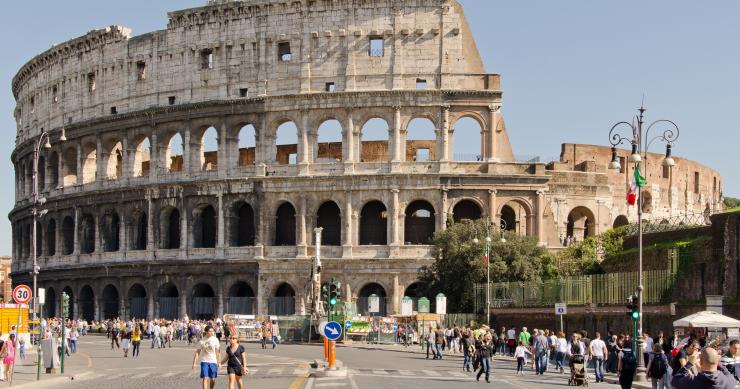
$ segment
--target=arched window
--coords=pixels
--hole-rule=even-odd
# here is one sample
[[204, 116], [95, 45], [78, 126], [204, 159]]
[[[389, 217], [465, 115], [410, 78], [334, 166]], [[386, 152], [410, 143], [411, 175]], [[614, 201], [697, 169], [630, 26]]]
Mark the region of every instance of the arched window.
[[216, 214], [214, 208], [210, 205], [205, 205], [198, 208], [194, 211], [193, 239], [194, 247], [197, 248], [214, 248], [216, 244], [217, 230]]
[[288, 284], [283, 282], [276, 290], [274, 297], [271, 297], [268, 301], [268, 313], [271, 315], [293, 315], [295, 312], [295, 290]]
[[114, 286], [109, 284], [103, 289], [102, 294], [102, 300], [103, 319], [114, 319], [119, 317], [119, 294], [117, 288]]
[[523, 202], [519, 200], [513, 200], [506, 203], [501, 210], [501, 219], [503, 219], [506, 224], [506, 231], [513, 231], [522, 236], [531, 236], [533, 232], [531, 226], [530, 219], [531, 221], [531, 215], [530, 208]]
[[296, 225], [295, 210], [291, 203], [285, 202], [278, 209], [276, 214], [275, 241], [275, 246], [294, 246], [296, 241]]
[[465, 219], [470, 220], [477, 220], [481, 219], [482, 212], [480, 206], [475, 202], [471, 200], [461, 200], [454, 206], [453, 211], [453, 219], [455, 222], [459, 222]]
[[428, 202], [421, 200], [417, 200], [408, 205], [406, 209], [405, 217], [404, 240], [406, 245], [423, 245], [430, 244], [434, 236], [435, 226], [434, 208]]
[[138, 210], [134, 212], [131, 220], [129, 237], [130, 241], [130, 250], [144, 250], [147, 248], [148, 238], [148, 221], [147, 214], [142, 211]]
[[515, 231], [517, 227], [517, 216], [515, 210], [509, 205], [504, 205], [501, 210], [501, 219], [505, 222], [505, 231]]
[[123, 147], [121, 142], [117, 140], [113, 140], [109, 142], [107, 149], [109, 154], [106, 169], [106, 178], [110, 180], [118, 179], [122, 177], [123, 169]]
[[151, 164], [151, 145], [150, 141], [148, 137], [144, 137], [136, 143], [136, 148], [134, 156], [134, 160], [133, 173], [134, 177], [139, 177], [148, 176], [150, 172]]
[[56, 189], [59, 185], [59, 154], [56, 152], [52, 152], [49, 158], [48, 164], [49, 176], [50, 179], [47, 188], [52, 189]]
[[628, 218], [624, 215], [618, 215], [613, 224], [613, 228], [617, 228], [628, 225], [630, 223], [629, 222]]
[[46, 245], [46, 255], [52, 256], [56, 255], [56, 235], [57, 231], [55, 219], [50, 219], [47, 225], [46, 236], [45, 235]]
[[114, 252], [119, 250], [120, 224], [120, 220], [118, 214], [115, 212], [111, 212], [103, 215], [103, 243], [105, 252]]
[[228, 297], [229, 297], [228, 304], [228, 312], [232, 314], [253, 314], [254, 310], [255, 296], [253, 290], [246, 282], [239, 281], [230, 286]]
[[[93, 290], [89, 285], [84, 285], [80, 291], [79, 304], [79, 317], [89, 322], [95, 320], [95, 298]], [[74, 297], [70, 295], [70, 310], [71, 308], [72, 297]]]
[[39, 193], [44, 192], [46, 188], [46, 171], [47, 165], [45, 157], [42, 154], [39, 158], [37, 167], [38, 171], [37, 189]]
[[64, 151], [63, 158], [63, 185], [66, 187], [75, 185], [77, 182], [77, 149], [74, 147], [69, 147]]
[[158, 291], [158, 303], [159, 307], [158, 314], [158, 318], [170, 319], [170, 320], [178, 318], [178, 304], [179, 292], [176, 286], [171, 283], [166, 283], [161, 285]]
[[73, 254], [74, 250], [74, 235], [75, 231], [74, 218], [68, 216], [63, 219], [62, 226], [62, 255], [69, 255]]
[[379, 298], [379, 313], [373, 313], [373, 315], [382, 317], [387, 315], [387, 308], [386, 299], [387, 295], [385, 289], [380, 285], [376, 283], [370, 283], [361, 288], [358, 297], [357, 307], [359, 312], [364, 316], [370, 316], [369, 305], [369, 299], [372, 294]]
[[361, 132], [360, 153], [360, 162], [383, 162], [389, 160], [389, 128], [388, 124], [385, 120], [378, 118], [372, 118], [363, 125]]
[[209, 320], [214, 317], [215, 307], [214, 300], [215, 294], [213, 289], [208, 283], [201, 283], [193, 286], [192, 297], [192, 316], [198, 320]]
[[318, 129], [316, 149], [314, 151], [314, 158], [317, 163], [330, 163], [340, 161], [342, 160], [342, 127], [338, 120], [327, 120], [322, 123]]
[[422, 290], [423, 285], [419, 282], [414, 282], [405, 289], [404, 296], [408, 297], [412, 299], [412, 310], [417, 312], [418, 308], [418, 300], [424, 296]]
[[479, 122], [472, 118], [468, 117], [463, 117], [457, 121], [452, 129], [452, 133], [450, 137], [450, 147], [453, 151], [453, 157], [455, 161], [483, 161], [482, 136], [483, 138], [482, 128]]
[[423, 162], [438, 159], [436, 153], [436, 130], [434, 124], [431, 120], [424, 118], [415, 118], [407, 125], [406, 140], [406, 145], [404, 154], [406, 161]]
[[323, 228], [322, 235], [322, 244], [329, 246], [337, 246], [341, 245], [341, 221], [340, 210], [336, 203], [332, 201], [329, 201], [322, 204], [317, 211], [317, 227]]
[[360, 216], [360, 245], [387, 245], [387, 210], [384, 204], [379, 201], [371, 201], [362, 208]]
[[237, 247], [254, 246], [255, 242], [255, 217], [253, 209], [250, 205], [244, 202], [240, 202], [235, 205], [234, 212], [235, 213], [232, 225], [231, 240], [231, 245]]
[[95, 220], [93, 216], [89, 214], [84, 214], [81, 219], [80, 224], [80, 250], [81, 254], [89, 254], [95, 252]]
[[147, 318], [147, 295], [146, 290], [144, 286], [138, 283], [136, 283], [130, 287], [128, 294], [130, 318], [135, 319], [142, 319]]
[[568, 216], [567, 235], [569, 238], [573, 238], [577, 241], [581, 241], [586, 238], [596, 234], [594, 221], [595, 219], [592, 211], [584, 206], [579, 206], [571, 210]]
[[170, 135], [165, 153], [165, 166], [169, 172], [174, 173], [183, 171], [184, 164], [183, 155], [183, 141], [182, 137], [178, 132]]
[[290, 121], [282, 124], [276, 129], [276, 155], [275, 160], [277, 164], [284, 165], [292, 165], [297, 164], [297, 148], [298, 130], [296, 124]]
[[203, 134], [201, 141], [200, 148], [201, 149], [200, 158], [201, 170], [206, 171], [212, 171], [217, 169], [218, 161], [218, 152], [219, 146], [218, 131], [213, 127], [209, 127]]
[[82, 172], [83, 184], [91, 183], [95, 181], [97, 177], [97, 150], [95, 144], [88, 143], [83, 146], [83, 157]]
[[173, 207], [171, 207], [164, 209], [160, 217], [161, 223], [161, 227], [160, 234], [161, 238], [160, 247], [164, 249], [176, 249], [180, 248], [180, 213], [178, 209]]
[[239, 166], [249, 166], [255, 163], [256, 159], [256, 132], [254, 126], [249, 124], [241, 128], [238, 135], [238, 144]]

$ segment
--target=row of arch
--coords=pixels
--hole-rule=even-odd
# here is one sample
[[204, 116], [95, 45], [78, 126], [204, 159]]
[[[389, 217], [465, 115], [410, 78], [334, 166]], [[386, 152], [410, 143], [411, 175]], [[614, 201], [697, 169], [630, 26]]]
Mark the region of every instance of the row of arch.
[[[234, 141], [223, 142], [217, 126], [205, 124], [187, 131], [174, 129], [160, 131], [160, 139], [155, 144], [147, 133], [141, 133], [130, 138], [112, 137], [99, 140], [83, 139], [76, 143], [42, 154], [38, 160], [39, 186], [42, 191], [59, 187], [90, 183], [99, 180], [115, 180], [125, 176], [136, 177], [148, 176], [153, 168], [153, 158], [157, 158], [162, 172], [199, 171], [215, 171], [221, 161], [233, 166], [249, 166], [257, 161], [275, 164], [298, 164], [302, 135], [295, 121], [285, 118], [272, 122], [274, 136], [265, 134], [259, 142], [260, 135], [253, 124], [245, 123], [240, 126]], [[354, 146], [355, 162], [381, 162], [393, 159], [393, 141], [408, 146], [397, 156], [400, 162], [439, 160], [442, 156], [441, 147], [451, 150], [449, 159], [457, 161], [483, 161], [484, 140], [483, 119], [475, 115], [464, 115], [456, 120], [449, 136], [448, 145], [442, 146], [439, 127], [432, 116], [412, 118], [400, 133], [401, 139], [395, 140], [387, 118], [370, 117], [359, 126], [359, 138]], [[319, 124], [315, 132], [306, 135], [311, 141], [304, 144], [311, 149], [306, 151], [305, 162], [328, 163], [346, 160], [349, 152], [342, 124], [337, 119], [328, 118]], [[32, 162], [30, 157], [17, 162], [15, 167], [17, 190], [19, 194], [31, 194]], [[262, 149], [263, 156], [258, 156], [258, 145], [268, 143], [272, 149]], [[186, 149], [190, 150], [190, 161], [185, 160]]]

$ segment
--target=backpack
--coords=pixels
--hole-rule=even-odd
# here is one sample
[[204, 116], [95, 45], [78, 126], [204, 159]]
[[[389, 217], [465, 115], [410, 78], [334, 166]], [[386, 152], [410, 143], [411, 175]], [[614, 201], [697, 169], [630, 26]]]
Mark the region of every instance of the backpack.
[[667, 370], [667, 358], [663, 355], [655, 355], [651, 364], [649, 374], [650, 372], [650, 377], [660, 379], [666, 374]]
[[583, 350], [581, 349], [580, 344], [579, 342], [572, 342], [571, 345], [571, 354], [574, 355], [579, 355], [583, 354]]
[[637, 366], [637, 362], [636, 358], [634, 354], [631, 350], [627, 351], [623, 351], [622, 364], [622, 369], [625, 370], [631, 370], [629, 371], [635, 370]]

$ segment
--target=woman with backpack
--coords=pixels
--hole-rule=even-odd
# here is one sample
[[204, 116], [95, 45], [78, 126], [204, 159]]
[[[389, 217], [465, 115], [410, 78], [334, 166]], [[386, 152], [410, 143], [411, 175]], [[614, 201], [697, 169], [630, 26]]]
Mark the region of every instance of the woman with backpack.
[[653, 351], [649, 356], [649, 361], [646, 370], [648, 375], [651, 379], [652, 383], [652, 389], [670, 389], [670, 384], [672, 375], [670, 369], [667, 358], [660, 343], [654, 343]]
[[490, 383], [490, 373], [492, 361], [491, 358], [493, 354], [493, 347], [492, 338], [489, 333], [485, 333], [482, 337], [482, 341], [477, 351], [480, 362], [480, 369], [476, 377], [477, 382], [483, 373], [485, 373], [485, 378], [486, 382]]

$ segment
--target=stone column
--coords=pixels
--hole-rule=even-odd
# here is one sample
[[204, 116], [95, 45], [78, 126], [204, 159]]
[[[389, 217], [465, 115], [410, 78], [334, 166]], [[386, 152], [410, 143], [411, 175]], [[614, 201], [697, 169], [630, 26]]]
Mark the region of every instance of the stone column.
[[181, 207], [180, 208], [181, 225], [180, 240], [180, 246], [181, 256], [185, 257], [187, 254], [189, 246], [189, 230], [188, 226], [189, 214], [189, 210], [186, 206], [183, 196], [182, 192], [179, 194]]
[[146, 246], [150, 256], [150, 260], [153, 251], [159, 248], [154, 239], [155, 234], [154, 229], [155, 229], [154, 222], [153, 211], [154, 213], [154, 206], [151, 192], [147, 191], [146, 197], [147, 201], [147, 242]]
[[309, 165], [311, 161], [310, 157], [311, 153], [311, 149], [309, 145], [309, 110], [303, 110], [301, 116], [301, 124], [299, 129], [298, 146], [297, 144], [299, 164], [299, 175], [305, 175], [309, 173]]
[[225, 224], [224, 220], [223, 197], [223, 193], [219, 192], [217, 195], [218, 202], [217, 241], [217, 251], [220, 251], [220, 255], [223, 256], [223, 252], [225, 245]]
[[495, 226], [499, 226], [500, 224], [499, 218], [497, 212], [497, 190], [495, 189], [488, 190], [489, 196], [489, 206], [488, 217], [491, 224]]
[[439, 152], [439, 157], [438, 157], [441, 162], [449, 162], [449, 137], [450, 115], [449, 116], [450, 106], [445, 104], [442, 108], [442, 115], [441, 138], [441, 146]]
[[401, 135], [401, 106], [394, 106], [393, 108], [394, 112], [393, 133], [391, 137], [392, 142], [389, 142], [389, 146], [392, 146], [392, 151], [388, 153], [391, 155], [391, 171], [400, 171], [400, 162], [403, 160], [401, 154], [401, 146], [402, 142]]
[[154, 293], [153, 288], [150, 288], [150, 289], [147, 294], [147, 320], [152, 320], [154, 317], [155, 312], [154, 307]]
[[157, 182], [159, 173], [159, 171], [161, 168], [164, 157], [161, 152], [162, 148], [159, 144], [157, 134], [154, 128], [152, 128], [150, 140], [150, 157], [149, 176], [150, 182]]
[[232, 163], [231, 158], [232, 143], [230, 137], [230, 132], [226, 122], [225, 118], [221, 118], [221, 122], [217, 132], [219, 139], [218, 138], [219, 147], [217, 153], [217, 168], [219, 177], [223, 178], [227, 177], [228, 170], [230, 167], [234, 167], [238, 165], [238, 163]]
[[221, 318], [224, 314], [224, 291], [223, 278], [223, 274], [219, 274], [217, 280], [215, 301], [216, 303], [215, 312], [215, 316]]
[[392, 246], [400, 246], [401, 243], [399, 229], [400, 229], [399, 216], [399, 210], [400, 206], [399, 199], [399, 189], [392, 189], [392, 209], [391, 232], [391, 237], [390, 241]]
[[119, 244], [118, 251], [122, 252], [124, 257], [126, 256], [129, 247], [128, 242], [128, 219], [127, 215], [123, 214], [119, 214]]
[[353, 165], [355, 161], [355, 155], [354, 134], [355, 130], [354, 127], [353, 112], [351, 108], [347, 111], [347, 119], [343, 133], [343, 155], [345, 167], [345, 173], [350, 174], [354, 172]]
[[446, 230], [447, 226], [448, 210], [448, 189], [443, 187], [441, 191], [442, 199], [441, 204], [441, 208], [438, 213], [439, 214], [438, 219], [438, 231], [442, 231]]
[[189, 174], [193, 170], [192, 165], [193, 165], [192, 161], [193, 157], [192, 156], [191, 133], [191, 123], [188, 123], [188, 128], [185, 129], [183, 139], [183, 163], [182, 172], [185, 174]]
[[76, 185], [82, 185], [83, 181], [83, 175], [84, 177], [83, 171], [84, 161], [82, 153], [82, 146], [80, 141], [77, 141], [75, 145], [77, 149], [77, 156], [76, 160], [77, 166], [76, 174], [77, 172], [76, 181]]
[[299, 202], [299, 216], [297, 222], [298, 223], [297, 230], [298, 234], [297, 257], [299, 258], [303, 258], [307, 257], [307, 232], [306, 213], [307, 203], [306, 196], [301, 196]]
[[108, 179], [107, 170], [107, 164], [110, 154], [108, 150], [103, 150], [101, 138], [97, 136], [96, 141], [96, 167], [95, 180], [104, 180]]
[[500, 115], [500, 106], [496, 105], [489, 105], [489, 112], [490, 116], [489, 121], [489, 127], [488, 132], [489, 136], [488, 141], [488, 162], [500, 162], [496, 155], [497, 143], [497, 131], [501, 120]]
[[342, 216], [342, 220], [344, 224], [343, 243], [343, 258], [352, 258], [353, 234], [353, 226], [352, 219], [353, 215], [352, 198], [352, 191], [345, 191], [345, 208], [344, 213]]
[[190, 292], [188, 283], [186, 277], [183, 277], [180, 285], [178, 301], [179, 302], [178, 317], [182, 318], [186, 315], [190, 317], [188, 310], [188, 296]]
[[81, 211], [79, 207], [74, 207], [74, 226], [73, 247], [74, 245], [73, 254], [75, 255], [79, 255], [81, 250], [80, 249], [80, 240], [79, 235], [80, 229], [79, 222], [80, 224], [81, 214], [80, 216]]
[[[65, 169], [64, 147], [59, 146], [57, 147], [58, 165], [57, 174], [58, 180], [57, 187], [62, 189], [65, 185], [65, 177], [64, 173]], [[56, 188], [51, 188], [54, 189]]]
[[121, 175], [118, 179], [122, 180], [126, 179], [126, 183], [133, 175], [133, 169], [130, 167], [133, 167], [133, 163], [132, 159], [135, 154], [135, 149], [132, 153], [129, 149], [128, 137], [124, 136], [121, 141], [122, 145]]
[[101, 226], [103, 219], [101, 214], [100, 209], [96, 209], [92, 215], [94, 223], [94, 232], [95, 236], [94, 241], [94, 253], [100, 255], [103, 251], [103, 241], [101, 231]]
[[389, 310], [389, 314], [400, 314], [400, 304], [403, 297], [404, 290], [399, 283], [399, 277], [396, 273], [393, 278], [393, 295], [392, 306]]

